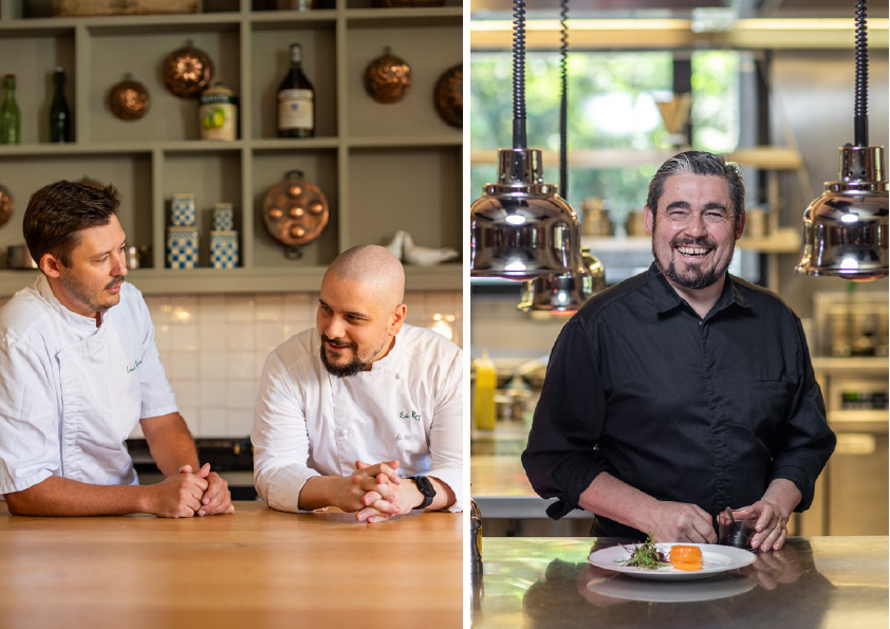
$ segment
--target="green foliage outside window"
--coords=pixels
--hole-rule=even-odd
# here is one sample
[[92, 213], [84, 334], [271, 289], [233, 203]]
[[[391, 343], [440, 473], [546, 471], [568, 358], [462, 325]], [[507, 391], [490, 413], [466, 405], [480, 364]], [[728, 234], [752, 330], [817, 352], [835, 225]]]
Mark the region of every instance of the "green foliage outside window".
[[[577, 52], [568, 54], [568, 114], [567, 127], [569, 159], [568, 187], [570, 203], [579, 211], [584, 198], [601, 197], [615, 220], [621, 221], [629, 210], [642, 209], [648, 182], [659, 163], [596, 169], [572, 167], [571, 152], [588, 150], [649, 151], [668, 148], [665, 129], [655, 101], [672, 98], [673, 58], [669, 51], [605, 53]], [[732, 52], [710, 51], [691, 54], [693, 101], [691, 116], [693, 148], [728, 153], [738, 145], [739, 128], [738, 55]], [[471, 70], [471, 150], [490, 151], [492, 160], [498, 149], [512, 146], [513, 95], [512, 90], [512, 58], [510, 52], [472, 53]], [[560, 54], [528, 52], [525, 89], [528, 147], [551, 151], [559, 151]], [[481, 196], [483, 184], [496, 180], [496, 164], [473, 165], [471, 172], [471, 198]], [[545, 160], [545, 182], [559, 184], [559, 159]]]

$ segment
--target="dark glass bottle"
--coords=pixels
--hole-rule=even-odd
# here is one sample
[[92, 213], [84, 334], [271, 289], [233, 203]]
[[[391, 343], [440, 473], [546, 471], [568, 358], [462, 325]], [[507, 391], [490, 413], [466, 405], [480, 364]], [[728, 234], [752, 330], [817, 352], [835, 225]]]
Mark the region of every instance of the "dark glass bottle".
[[16, 86], [15, 75], [11, 73], [5, 76], [4, 83], [4, 100], [0, 108], [0, 144], [20, 144], [20, 119], [19, 110], [15, 98], [15, 90]]
[[315, 131], [314, 88], [303, 72], [301, 65], [301, 44], [291, 44], [290, 49], [290, 69], [280, 84], [277, 94], [277, 103], [278, 107], [277, 120], [278, 136], [283, 137], [312, 137]]
[[49, 123], [50, 137], [50, 141], [56, 143], [71, 142], [70, 128], [71, 124], [70, 111], [64, 93], [64, 88], [66, 80], [65, 73], [63, 68], [57, 68], [54, 73], [53, 79], [54, 87], [54, 93], [50, 111]]

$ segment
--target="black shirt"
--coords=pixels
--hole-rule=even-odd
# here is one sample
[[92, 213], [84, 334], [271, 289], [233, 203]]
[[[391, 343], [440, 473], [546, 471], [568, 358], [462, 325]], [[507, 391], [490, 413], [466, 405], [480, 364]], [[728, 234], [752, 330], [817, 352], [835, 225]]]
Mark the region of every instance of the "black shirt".
[[821, 392], [816, 382], [800, 320], [777, 296], [762, 288], [728, 275], [719, 300], [703, 320], [652, 265], [649, 270], [595, 295], [565, 324], [554, 345], [522, 462], [533, 487], [543, 498], [559, 497], [547, 512], [555, 519], [578, 507], [579, 496], [600, 472], [604, 471], [657, 499], [694, 503], [713, 515], [728, 506], [738, 508], [759, 501], [771, 480], [782, 478], [793, 481], [803, 495], [797, 511], [810, 507], [816, 479], [833, 451], [836, 439], [828, 426]]

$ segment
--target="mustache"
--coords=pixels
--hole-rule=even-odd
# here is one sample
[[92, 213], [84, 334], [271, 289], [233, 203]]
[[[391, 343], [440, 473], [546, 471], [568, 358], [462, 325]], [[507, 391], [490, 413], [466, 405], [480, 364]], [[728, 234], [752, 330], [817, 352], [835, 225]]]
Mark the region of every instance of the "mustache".
[[323, 334], [322, 333], [321, 337], [324, 342], [329, 344], [337, 348], [355, 348], [355, 344], [350, 342], [346, 341], [335, 340], [330, 338]]
[[116, 276], [104, 289], [107, 290], [114, 288], [122, 284], [125, 280], [124, 276]]
[[678, 237], [671, 240], [671, 247], [674, 248], [678, 246], [691, 246], [706, 247], [716, 249], [718, 244], [705, 237], [694, 238], [686, 237]]

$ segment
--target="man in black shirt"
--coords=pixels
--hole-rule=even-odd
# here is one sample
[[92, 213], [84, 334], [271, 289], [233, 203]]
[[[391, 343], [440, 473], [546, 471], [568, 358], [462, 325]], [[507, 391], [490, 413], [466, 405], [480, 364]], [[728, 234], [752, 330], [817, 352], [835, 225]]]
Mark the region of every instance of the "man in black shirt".
[[653, 235], [654, 261], [650, 269], [591, 298], [564, 327], [556, 341], [522, 461], [534, 489], [545, 498], [558, 497], [547, 513], [556, 519], [578, 507], [596, 514], [595, 534], [641, 538], [650, 532], [657, 541], [715, 542], [714, 515], [730, 505], [738, 517], [755, 514], [758, 518], [752, 546], [766, 551], [783, 547], [789, 514], [811, 506], [815, 482], [835, 446], [799, 319], [775, 294], [726, 273], [736, 244], [744, 229], [744, 186], [737, 167], [712, 154], [689, 150], [666, 161], [651, 181], [645, 210], [647, 230]]

